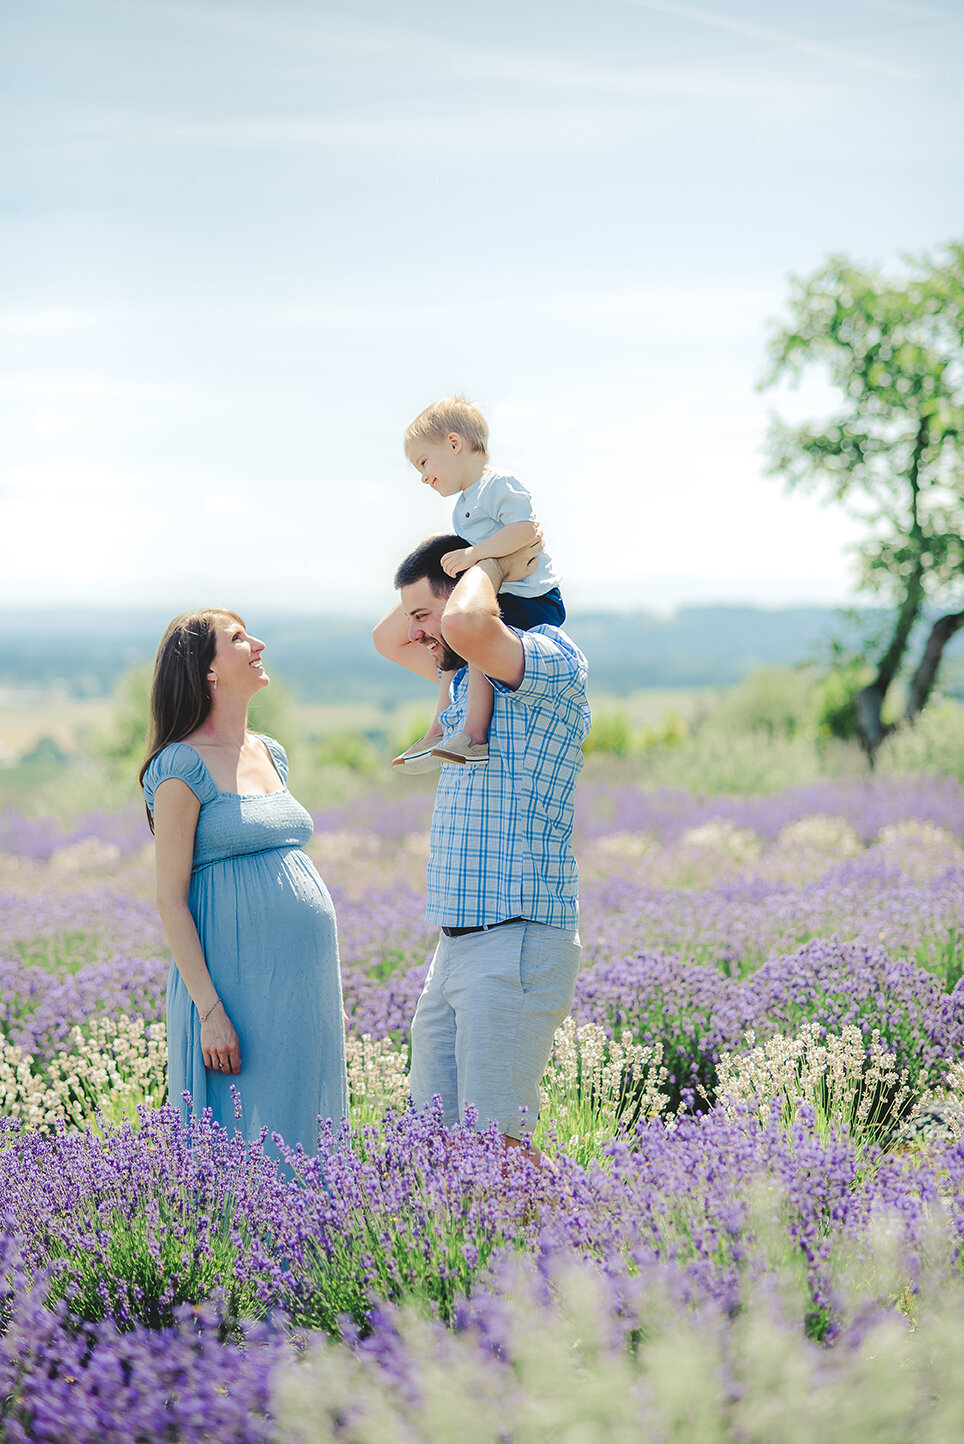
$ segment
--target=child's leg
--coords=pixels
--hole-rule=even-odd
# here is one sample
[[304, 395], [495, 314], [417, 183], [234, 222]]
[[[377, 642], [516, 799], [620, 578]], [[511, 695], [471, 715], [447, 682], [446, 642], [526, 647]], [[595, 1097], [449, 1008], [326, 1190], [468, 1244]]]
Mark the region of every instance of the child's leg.
[[433, 755], [437, 760], [459, 764], [484, 765], [489, 761], [488, 734], [494, 703], [494, 692], [491, 684], [482, 672], [471, 665], [468, 670], [466, 713], [463, 729], [434, 750]]
[[472, 743], [478, 745], [487, 743], [494, 702], [494, 693], [491, 683], [481, 670], [470, 664], [468, 671], [468, 690], [466, 716], [464, 730]]
[[444, 730], [440, 721], [441, 714], [450, 703], [450, 685], [455, 673], [451, 671], [439, 671], [439, 695], [435, 716], [426, 733], [392, 761], [393, 767], [409, 772], [419, 773], [437, 769], [440, 761], [431, 754], [436, 743], [442, 740]]
[[426, 734], [426, 738], [439, 738], [443, 736], [443, 728], [440, 721], [441, 713], [451, 704], [451, 684], [455, 675], [454, 671], [440, 671], [439, 676], [440, 687], [435, 717]]

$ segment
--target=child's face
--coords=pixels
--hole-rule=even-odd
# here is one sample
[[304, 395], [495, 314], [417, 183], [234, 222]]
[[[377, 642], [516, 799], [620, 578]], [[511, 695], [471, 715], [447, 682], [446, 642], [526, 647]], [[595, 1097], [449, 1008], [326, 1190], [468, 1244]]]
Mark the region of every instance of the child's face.
[[437, 441], [414, 441], [407, 449], [408, 458], [420, 473], [423, 481], [443, 497], [451, 496], [462, 490], [474, 479], [471, 475], [471, 465], [468, 461], [469, 453], [463, 438], [455, 432]]

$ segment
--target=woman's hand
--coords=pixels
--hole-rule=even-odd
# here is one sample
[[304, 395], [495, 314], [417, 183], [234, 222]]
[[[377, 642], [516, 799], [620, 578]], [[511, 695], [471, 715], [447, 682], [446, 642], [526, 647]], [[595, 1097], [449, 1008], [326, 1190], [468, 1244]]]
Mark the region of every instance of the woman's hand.
[[205, 1066], [218, 1072], [237, 1074], [241, 1072], [241, 1059], [239, 1039], [224, 1009], [223, 1004], [219, 1004], [201, 1027], [201, 1044]]

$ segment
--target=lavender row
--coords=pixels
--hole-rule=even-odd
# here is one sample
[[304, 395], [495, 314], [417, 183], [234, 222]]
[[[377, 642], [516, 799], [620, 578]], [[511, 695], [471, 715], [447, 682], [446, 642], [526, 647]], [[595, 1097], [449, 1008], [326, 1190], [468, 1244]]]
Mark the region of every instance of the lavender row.
[[46, 1301], [79, 1322], [171, 1328], [182, 1305], [216, 1301], [229, 1317], [257, 1319], [281, 1307], [295, 1324], [337, 1334], [365, 1328], [379, 1305], [422, 1296], [448, 1322], [491, 1264], [515, 1252], [571, 1251], [618, 1277], [649, 1261], [675, 1266], [678, 1304], [703, 1296], [733, 1311], [744, 1301], [743, 1257], [758, 1183], [772, 1184], [774, 1215], [807, 1258], [809, 1305], [822, 1310], [820, 1333], [831, 1338], [839, 1327], [828, 1291], [828, 1264], [841, 1238], [859, 1239], [881, 1210], [903, 1214], [907, 1268], [926, 1241], [926, 1208], [941, 1199], [954, 1233], [954, 1263], [964, 1237], [964, 1146], [947, 1147], [932, 1161], [860, 1156], [845, 1136], [821, 1140], [803, 1112], [789, 1133], [775, 1115], [767, 1125], [717, 1112], [681, 1120], [672, 1131], [657, 1122], [640, 1127], [630, 1142], [612, 1145], [608, 1166], [583, 1168], [561, 1157], [552, 1173], [535, 1169], [520, 1153], [507, 1160], [494, 1129], [445, 1131], [437, 1114], [404, 1114], [350, 1142], [330, 1132], [321, 1157], [291, 1156], [301, 1186], [292, 1187], [260, 1150], [200, 1120], [187, 1135], [173, 1109], [160, 1109], [101, 1138], [88, 1130], [47, 1137], [8, 1125], [0, 1159], [0, 1184], [19, 1273], [46, 1289]]
[[[964, 866], [952, 862], [934, 876], [917, 882], [895, 863], [869, 854], [828, 867], [818, 879], [797, 885], [745, 870], [735, 877], [700, 888], [658, 887], [618, 872], [584, 881], [581, 926], [586, 962], [592, 965], [647, 948], [668, 948], [739, 970], [813, 937], [834, 935], [864, 943], [882, 942], [895, 956], [912, 956], [939, 973], [952, 969], [964, 931]], [[168, 950], [152, 903], [102, 886], [95, 891], [61, 891], [48, 887], [37, 893], [0, 893], [0, 957], [61, 975], [113, 956], [163, 957]], [[424, 896], [416, 883], [395, 882], [350, 893], [342, 885], [330, 884], [338, 914], [341, 958], [345, 967], [383, 980], [394, 972], [423, 963], [434, 946], [435, 931], [424, 924]]]
[[32, 817], [10, 810], [0, 811], [0, 852], [36, 861], [47, 860], [57, 851], [92, 838], [116, 850], [119, 856], [129, 856], [141, 850], [151, 840], [143, 808], [133, 804], [122, 811], [112, 812], [96, 810], [69, 821], [54, 816]]
[[[397, 1310], [415, 1304], [436, 1316], [435, 1348], [445, 1351], [443, 1328], [476, 1341], [479, 1371], [514, 1358], [521, 1344], [507, 1299], [524, 1282], [547, 1326], [567, 1274], [583, 1268], [596, 1283], [610, 1346], [625, 1351], [659, 1326], [660, 1317], [733, 1320], [753, 1307], [780, 1265], [798, 1280], [784, 1329], [845, 1350], [883, 1318], [901, 1318], [890, 1299], [917, 1295], [918, 1326], [939, 1289], [959, 1293], [964, 1217], [964, 1146], [944, 1147], [928, 1159], [858, 1155], [845, 1136], [822, 1140], [803, 1112], [792, 1129], [717, 1113], [639, 1129], [630, 1145], [614, 1145], [607, 1166], [583, 1169], [563, 1159], [550, 1175], [514, 1154], [507, 1163], [497, 1137], [464, 1129], [446, 1138], [436, 1117], [391, 1119], [350, 1146], [333, 1137], [325, 1164], [296, 1159], [302, 1185], [286, 1184], [259, 1154], [200, 1122], [188, 1141], [171, 1111], [164, 1109], [101, 1139], [89, 1132], [44, 1139], [7, 1125], [0, 1143], [0, 1193], [7, 1209], [0, 1235], [0, 1392], [5, 1438], [51, 1444], [92, 1440], [285, 1440], [273, 1415], [272, 1377], [314, 1333], [333, 1335], [396, 1389], [419, 1392], [421, 1362], [406, 1351]], [[862, 1287], [848, 1295], [840, 1286], [840, 1259], [861, 1260]], [[887, 1236], [890, 1275], [884, 1283], [871, 1266], [876, 1240]]]
[[[576, 828], [577, 842], [611, 833], [648, 834], [670, 843], [711, 821], [722, 820], [771, 841], [788, 825], [815, 814], [844, 818], [867, 845], [885, 828], [911, 819], [934, 824], [964, 841], [964, 785], [946, 777], [831, 779], [765, 796], [703, 796], [672, 789], [645, 790], [625, 780], [585, 777], [577, 791]], [[135, 854], [150, 841], [142, 809], [134, 804], [118, 814], [96, 811], [68, 821], [52, 817], [34, 818], [11, 811], [0, 813], [0, 852], [35, 860], [48, 860], [56, 851], [93, 837], [125, 856]], [[317, 833], [362, 832], [392, 842], [428, 829], [433, 796], [428, 789], [414, 788], [401, 791], [374, 790], [342, 807], [315, 811]]]
[[[663, 1044], [673, 1105], [702, 1106], [714, 1094], [717, 1063], [723, 1053], [739, 1051], [749, 1029], [760, 1039], [795, 1030], [802, 1021], [813, 1021], [825, 1032], [835, 1033], [848, 1024], [858, 1026], [868, 1042], [875, 1027], [908, 1073], [914, 1091], [940, 1085], [951, 1064], [964, 1054], [964, 984], [946, 992], [939, 979], [910, 960], [892, 957], [884, 947], [815, 940], [792, 952], [776, 956], [745, 978], [667, 951], [612, 956], [580, 971], [573, 1011], [578, 1022], [600, 1021], [614, 1035], [627, 1027], [641, 1044]], [[139, 1016], [151, 1021], [162, 1017], [167, 961], [123, 956], [82, 968], [76, 975], [62, 978], [17, 963], [0, 965], [3, 999], [0, 1028], [15, 1045], [42, 1058], [63, 1046], [71, 1027], [99, 1014]], [[428, 964], [424, 962], [381, 981], [361, 969], [344, 968], [345, 999], [352, 1032], [405, 1042]]]
[[[616, 781], [586, 776], [581, 780], [576, 797], [576, 842], [612, 833], [650, 834], [664, 842], [672, 842], [711, 821], [724, 821], [773, 841], [786, 826], [815, 815], [842, 817], [867, 845], [885, 828], [912, 819], [943, 828], [964, 842], [964, 785], [946, 777], [875, 778], [862, 780], [832, 779], [763, 796], [709, 796], [671, 789], [645, 789], [623, 779]], [[394, 841], [428, 828], [432, 799], [428, 791], [387, 798], [375, 793], [346, 807], [315, 813], [317, 831], [367, 830]]]
[[[912, 960], [895, 958], [880, 944], [842, 943], [832, 940], [814, 940], [791, 952], [771, 958], [747, 977], [730, 975], [713, 965], [669, 952], [612, 955], [579, 972], [573, 1010], [577, 1023], [601, 1022], [612, 1036], [627, 1028], [641, 1045], [661, 1044], [669, 1074], [667, 1086], [671, 1107], [703, 1108], [714, 1099], [717, 1066], [722, 1054], [742, 1051], [749, 1030], [760, 1039], [793, 1032], [805, 1021], [816, 1023], [822, 1035], [839, 1033], [847, 1025], [857, 1026], [869, 1045], [875, 1029], [907, 1074], [912, 1094], [943, 1085], [949, 1067], [964, 1054], [964, 983], [947, 992], [941, 980]], [[356, 973], [346, 975], [346, 1002], [354, 1031], [408, 1042], [410, 1021], [427, 971], [424, 965], [397, 974], [384, 986]]]
[[[937, 1082], [943, 1063], [959, 1055], [960, 943], [964, 928], [960, 869], [921, 887], [885, 878], [875, 894], [838, 877], [798, 891], [745, 882], [702, 892], [646, 892], [621, 879], [589, 889], [584, 923], [585, 965], [577, 983], [576, 1012], [580, 1021], [601, 1020], [612, 1030], [629, 1025], [641, 1042], [663, 1041], [675, 1055], [674, 1082], [679, 1090], [710, 1089], [719, 1052], [738, 1048], [748, 1027], [763, 1037], [810, 1017], [829, 1030], [854, 1021], [867, 1032], [875, 1023], [923, 1084]], [[47, 1057], [79, 1025], [99, 1013], [161, 1018], [169, 962], [150, 906], [104, 895], [8, 900], [5, 924], [29, 940], [0, 961], [0, 1031], [25, 1051]], [[358, 899], [338, 898], [346, 1005], [354, 1031], [405, 1041], [434, 937], [421, 921], [421, 903], [414, 891], [399, 889]], [[131, 948], [131, 931], [144, 929], [143, 951]]]
[[855, 1025], [869, 1047], [875, 1030], [906, 1073], [912, 1096], [944, 1083], [951, 1065], [964, 1054], [964, 983], [947, 993], [937, 978], [911, 961], [893, 958], [883, 947], [816, 940], [789, 954], [772, 958], [747, 978], [728, 976], [712, 965], [688, 961], [677, 955], [656, 953], [602, 963], [579, 974], [573, 1011], [577, 1021], [603, 1021], [614, 1034], [627, 1027], [644, 1046], [660, 1042], [669, 1072], [669, 1095], [673, 1106], [702, 1107], [714, 1101], [718, 1063], [722, 1054], [742, 1051], [749, 1030], [759, 1039], [795, 1032], [804, 1021], [816, 1024], [822, 1037]]
[[767, 878], [747, 869], [730, 880], [702, 888], [654, 887], [620, 874], [585, 882], [580, 921], [587, 963], [594, 964], [626, 956], [642, 948], [671, 948], [688, 957], [712, 960], [726, 970], [747, 971], [769, 957], [812, 938], [835, 936], [868, 946], [880, 942], [896, 957], [911, 957], [942, 976], [955, 977], [964, 943], [964, 866], [953, 862], [925, 880], [915, 881], [894, 862], [869, 854], [827, 868], [818, 879], [798, 884]]
[[579, 787], [577, 816], [580, 835], [587, 837], [613, 832], [651, 833], [667, 843], [710, 821], [722, 820], [754, 832], [767, 841], [775, 839], [786, 826], [815, 814], [843, 817], [867, 845], [885, 828], [910, 819], [931, 823], [964, 840], [964, 785], [946, 777], [920, 777], [855, 780], [831, 779], [765, 796], [704, 796], [668, 789], [649, 790], [603, 780], [584, 780]]
[[[964, 983], [946, 992], [939, 979], [910, 960], [893, 958], [884, 947], [815, 940], [792, 952], [770, 959], [748, 977], [730, 976], [716, 967], [664, 951], [610, 958], [580, 972], [573, 1012], [578, 1023], [600, 1022], [612, 1036], [627, 1028], [641, 1045], [661, 1044], [669, 1073], [667, 1087], [672, 1107], [703, 1108], [714, 1098], [718, 1062], [723, 1054], [740, 1052], [751, 1029], [760, 1040], [796, 1031], [803, 1022], [813, 1022], [824, 1036], [855, 1025], [869, 1046], [875, 1029], [907, 1074], [912, 1095], [942, 1085], [950, 1066], [964, 1055]], [[85, 968], [72, 978], [53, 979], [38, 969], [4, 967], [4, 1030], [14, 1044], [43, 1058], [65, 1043], [72, 1019], [82, 1023], [102, 1012], [155, 1019], [162, 1016], [167, 962], [121, 958]], [[345, 998], [352, 1032], [405, 1042], [426, 969], [426, 963], [396, 972], [385, 983], [358, 969], [345, 969]], [[39, 997], [28, 992], [31, 983], [41, 989]], [[11, 1018], [16, 1005], [25, 1010]]]

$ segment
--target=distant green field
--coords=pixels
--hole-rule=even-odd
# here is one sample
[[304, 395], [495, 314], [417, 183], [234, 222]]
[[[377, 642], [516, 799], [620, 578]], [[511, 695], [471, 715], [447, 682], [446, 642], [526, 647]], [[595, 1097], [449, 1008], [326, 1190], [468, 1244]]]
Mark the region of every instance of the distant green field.
[[41, 738], [50, 738], [65, 752], [72, 753], [82, 749], [85, 741], [94, 732], [99, 732], [108, 727], [115, 710], [115, 703], [109, 699], [81, 699], [54, 696], [41, 700], [0, 700], [0, 764], [13, 762], [32, 751]]
[[[31, 753], [42, 739], [50, 739], [68, 756], [85, 751], [95, 735], [107, 733], [118, 710], [113, 700], [80, 699], [56, 695], [19, 699], [0, 696], [0, 766], [9, 765]], [[405, 701], [388, 707], [369, 702], [289, 704], [294, 726], [308, 738], [321, 738], [350, 731], [395, 736], [420, 720], [432, 706], [432, 689], [426, 686], [424, 703]], [[617, 711], [624, 714], [633, 728], [658, 727], [672, 714], [688, 722], [725, 689], [715, 688], [643, 690], [624, 697], [592, 693], [591, 702], [598, 712]]]

